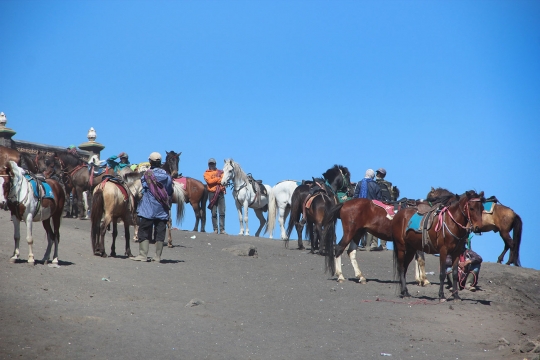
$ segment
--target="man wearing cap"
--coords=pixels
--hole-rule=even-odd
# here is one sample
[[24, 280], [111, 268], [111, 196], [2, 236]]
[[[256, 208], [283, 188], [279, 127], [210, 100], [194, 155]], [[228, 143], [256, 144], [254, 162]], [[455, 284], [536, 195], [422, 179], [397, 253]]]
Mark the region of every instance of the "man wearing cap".
[[161, 256], [166, 233], [166, 227], [169, 219], [170, 207], [170, 197], [173, 193], [172, 179], [161, 167], [161, 155], [156, 152], [152, 152], [149, 157], [150, 167], [141, 178], [142, 191], [143, 195], [137, 209], [139, 227], [138, 231], [139, 255], [130, 259], [134, 260], [146, 262], [149, 249], [149, 241], [154, 233], [156, 244], [156, 254], [152, 261], [161, 262]]
[[[382, 201], [396, 201], [395, 190], [391, 182], [384, 179], [386, 175], [386, 170], [383, 168], [379, 168], [376, 172], [376, 182], [379, 186], [381, 190]], [[374, 242], [370, 246], [370, 250], [387, 250], [387, 241], [380, 239], [380, 246], [378, 246], [378, 239], [373, 238]]]
[[[375, 180], [374, 182], [375, 173], [372, 169], [368, 169], [365, 174], [365, 178], [358, 182], [355, 188], [353, 198], [366, 198], [370, 200], [381, 200], [381, 190]], [[370, 245], [375, 242], [377, 238], [370, 233], [366, 233], [361, 239], [361, 243], [360, 250], [365, 250], [368, 244]], [[357, 247], [355, 243], [351, 242], [348, 249], [349, 256], [352, 256], [351, 253]]]
[[[204, 178], [207, 184], [208, 192], [209, 208], [211, 208], [213, 229], [214, 233], [226, 234], [225, 229], [225, 197], [226, 189], [221, 184], [223, 171], [216, 168], [216, 161], [213, 157], [208, 160], [208, 168], [204, 174]], [[219, 232], [218, 229], [218, 221], [217, 217], [219, 211]]]
[[[130, 166], [130, 163], [128, 159], [128, 154], [124, 152], [121, 152], [118, 156], [114, 155], [110, 157], [106, 160], [107, 162], [108, 167], [112, 168], [116, 174], [117, 173], [118, 173], [123, 169]], [[120, 158], [120, 162], [119, 163], [114, 160]]]

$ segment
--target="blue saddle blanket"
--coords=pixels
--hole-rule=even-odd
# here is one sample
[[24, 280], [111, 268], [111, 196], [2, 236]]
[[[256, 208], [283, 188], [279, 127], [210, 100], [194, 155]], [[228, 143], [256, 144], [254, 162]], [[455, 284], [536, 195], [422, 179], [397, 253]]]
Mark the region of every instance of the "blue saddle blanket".
[[419, 213], [415, 213], [410, 219], [407, 226], [406, 231], [410, 229], [411, 229], [417, 232], [421, 232], [423, 230], [419, 227], [421, 226], [421, 221], [423, 217], [424, 216], [417, 214]]
[[105, 172], [107, 168], [107, 164], [99, 165], [97, 165], [90, 163], [87, 165], [89, 172], [92, 171], [92, 167], [94, 176], [98, 176]]
[[[43, 189], [43, 194], [42, 198], [47, 198], [54, 199], [54, 194], [49, 184], [42, 180], [41, 185]], [[39, 199], [40, 198], [41, 198], [39, 194], [39, 190], [36, 182], [35, 179], [28, 175], [25, 175], [26, 179], [29, 181], [32, 186], [34, 192], [34, 196]]]
[[495, 202], [486, 202], [483, 204], [484, 208], [484, 212], [488, 213], [492, 213], [494, 208]]

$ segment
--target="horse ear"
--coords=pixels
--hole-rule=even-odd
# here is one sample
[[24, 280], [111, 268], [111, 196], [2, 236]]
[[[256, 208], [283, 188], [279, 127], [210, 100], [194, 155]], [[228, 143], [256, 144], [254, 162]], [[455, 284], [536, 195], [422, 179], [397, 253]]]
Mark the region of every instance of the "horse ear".
[[482, 192], [478, 194], [480, 198], [483, 198], [484, 196], [484, 191], [480, 191]]
[[166, 155], [169, 155], [169, 153], [170, 152], [166, 151]]
[[431, 191], [434, 191], [435, 189], [432, 185], [431, 187]]
[[181, 152], [179, 152], [178, 155], [179, 156], [183, 153]]

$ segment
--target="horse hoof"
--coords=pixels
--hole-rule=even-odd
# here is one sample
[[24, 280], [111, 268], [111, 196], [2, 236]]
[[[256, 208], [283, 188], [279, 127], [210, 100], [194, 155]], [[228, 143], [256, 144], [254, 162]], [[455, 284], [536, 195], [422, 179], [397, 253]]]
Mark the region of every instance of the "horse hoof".
[[338, 279], [337, 282], [340, 283], [344, 283], [344, 279]]
[[110, 257], [116, 257], [116, 253], [114, 252], [113, 251], [110, 255]]
[[360, 284], [367, 284], [367, 280], [365, 278], [361, 278], [359, 281]]
[[54, 258], [56, 259], [53, 259], [52, 264], [56, 264], [57, 265], [59, 261], [58, 262], [58, 258]]
[[166, 245], [169, 247], [167, 248], [171, 248], [175, 247], [171, 244]]
[[12, 263], [16, 263], [18, 259], [18, 257], [13, 257], [9, 259], [9, 262]]
[[442, 303], [446, 302], [446, 299], [439, 299], [439, 302]]
[[109, 256], [104, 252], [101, 256], [101, 257], [106, 258]]

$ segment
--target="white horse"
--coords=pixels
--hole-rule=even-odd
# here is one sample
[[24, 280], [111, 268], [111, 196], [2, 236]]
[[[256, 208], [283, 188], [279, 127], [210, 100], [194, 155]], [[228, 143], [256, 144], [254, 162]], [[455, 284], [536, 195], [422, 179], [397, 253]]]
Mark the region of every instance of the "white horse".
[[272, 240], [275, 226], [276, 212], [279, 212], [279, 221], [281, 232], [281, 239], [286, 241], [287, 236], [284, 224], [285, 221], [290, 212], [292, 195], [294, 191], [298, 186], [298, 182], [294, 180], [284, 180], [275, 185], [272, 189], [272, 195], [269, 201], [268, 208], [268, 221], [266, 226], [265, 233], [269, 231], [269, 236]]
[[[240, 228], [239, 235], [249, 235], [248, 218], [248, 207], [254, 209], [256, 215], [260, 221], [260, 225], [255, 235], [258, 237], [266, 222], [262, 213], [268, 210], [269, 197], [273, 201], [272, 188], [268, 185], [262, 184], [266, 190], [267, 196], [262, 193], [262, 189], [255, 191], [247, 176], [238, 163], [231, 159], [226, 159], [223, 171], [222, 181], [221, 182], [222, 186], [226, 186], [229, 181], [233, 181], [233, 196], [238, 213]], [[244, 214], [244, 219], [242, 215], [242, 207]], [[244, 230], [244, 222], [245, 224], [245, 233]]]
[[[20, 237], [20, 221], [26, 222], [27, 228], [27, 235], [26, 239], [29, 246], [28, 263], [32, 265], [34, 264], [32, 227], [34, 222], [41, 221], [46, 232], [48, 243], [46, 251], [42, 260], [46, 264], [49, 260], [53, 241], [55, 246], [54, 249], [53, 264], [58, 264], [58, 255], [59, 231], [65, 199], [65, 193], [60, 184], [56, 181], [48, 178], [46, 182], [50, 187], [54, 197], [54, 200], [50, 198], [41, 198], [41, 194], [35, 195], [33, 185], [25, 176], [24, 170], [18, 167], [15, 162], [9, 160], [4, 173], [0, 175], [0, 204], [5, 205], [6, 203], [11, 211], [11, 217], [14, 227], [15, 250], [9, 262], [15, 262], [19, 259], [20, 253], [19, 249]], [[50, 220], [52, 217], [54, 230], [51, 226]]]

